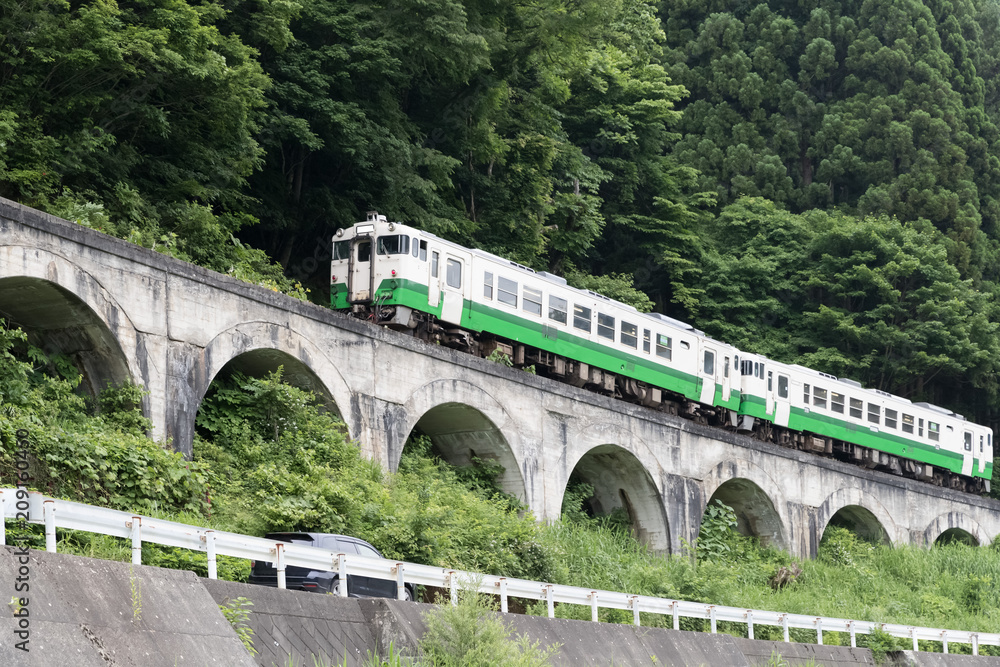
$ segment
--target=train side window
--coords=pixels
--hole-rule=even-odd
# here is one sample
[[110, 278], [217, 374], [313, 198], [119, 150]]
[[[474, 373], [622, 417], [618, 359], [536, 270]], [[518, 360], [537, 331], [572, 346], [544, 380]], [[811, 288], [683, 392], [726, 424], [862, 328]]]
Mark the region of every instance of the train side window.
[[637, 343], [638, 329], [636, 325], [622, 321], [620, 324], [620, 343], [633, 348], [637, 348]]
[[918, 435], [919, 437], [923, 437], [924, 433], [924, 421], [921, 417], [919, 420], [918, 418]]
[[753, 373], [754, 377], [761, 377], [761, 366], [758, 362], [754, 362], [754, 371]]
[[431, 273], [432, 277], [437, 278], [439, 274], [439, 253], [435, 251], [432, 252], [431, 269]]
[[669, 337], [662, 334], [657, 334], [656, 339], [656, 343], [655, 354], [660, 357], [670, 360], [672, 359], [672, 339]]
[[413, 237], [412, 242], [412, 256], [416, 258], [419, 256], [420, 243], [417, 237]]
[[844, 395], [836, 392], [831, 392], [830, 396], [831, 400], [831, 410], [836, 413], [843, 414], [845, 406]]
[[349, 259], [350, 253], [350, 247], [351, 241], [338, 241], [333, 244], [333, 260], [345, 260]]
[[741, 367], [741, 374], [745, 376], [753, 374], [753, 362], [749, 360], [743, 360]]
[[807, 406], [809, 405], [811, 397], [810, 386], [809, 384], [804, 384], [803, 389], [804, 404]]
[[758, 377], [763, 380], [765, 376], [765, 364], [760, 362], [759, 367], [759, 372]]
[[940, 427], [938, 423], [930, 421], [928, 421], [928, 438], [934, 441], [938, 441], [940, 436]]
[[525, 286], [523, 294], [522, 307], [524, 311], [528, 312], [537, 316], [541, 316], [542, 312], [542, 292], [539, 290]]
[[548, 315], [549, 319], [556, 321], [562, 324], [567, 324], [567, 300], [558, 297], [550, 295], [549, 300], [549, 308]]
[[371, 255], [371, 244], [370, 240], [365, 240], [358, 243], [357, 250], [357, 262], [366, 262], [370, 261]]
[[902, 423], [901, 427], [903, 432], [912, 434], [914, 431], [914, 416], [903, 413], [902, 416]]
[[518, 286], [517, 282], [511, 280], [500, 276], [498, 279], [497, 298], [500, 302], [511, 306], [516, 307], [517, 303], [517, 294]]
[[734, 371], [735, 371], [739, 372], [740, 368], [740, 360], [738, 355], [734, 355], [733, 367]]
[[965, 451], [972, 451], [972, 442], [973, 440], [971, 432], [966, 431], [964, 434], [964, 445]]
[[706, 375], [715, 375], [715, 355], [713, 351], [706, 350], [704, 353], [704, 357], [703, 370]]
[[649, 353], [651, 349], [651, 331], [647, 329], [643, 329], [643, 350], [645, 353]]
[[979, 437], [979, 450], [980, 454], [984, 454], [984, 438], [981, 434]]
[[877, 425], [880, 421], [881, 413], [881, 408], [878, 404], [868, 403], [868, 421]]
[[419, 261], [427, 261], [427, 241], [420, 241], [419, 248]]
[[493, 296], [493, 283], [494, 277], [491, 272], [484, 272], [484, 298], [492, 300]]
[[591, 332], [592, 324], [592, 314], [591, 309], [578, 305], [574, 305], [574, 327], [587, 332]]
[[613, 341], [615, 337], [615, 318], [611, 316], [598, 312], [597, 316], [598, 322], [597, 333], [599, 337], [602, 337]]
[[[729, 365], [730, 359], [729, 357], [724, 357], [724, 377], [727, 378], [729, 377], [730, 373]], [[769, 391], [770, 389], [770, 382], [769, 384]]]
[[859, 399], [850, 398], [850, 417], [858, 419], [862, 419], [863, 415], [863, 401]]
[[778, 375], [778, 397], [787, 399], [789, 396], [789, 377], [782, 375]]
[[447, 261], [446, 274], [446, 283], [448, 286], [456, 289], [461, 288], [462, 280], [462, 263], [457, 260], [449, 258]]
[[813, 405], [825, 409], [827, 406], [827, 399], [828, 393], [826, 389], [817, 387], [813, 387]]
[[897, 418], [898, 414], [896, 410], [885, 408], [885, 417], [884, 422], [886, 427], [888, 428], [897, 429]]
[[[772, 393], [773, 389], [773, 372], [769, 371], [767, 375], [767, 391]], [[728, 368], [728, 363], [727, 365], [727, 370]], [[727, 376], [728, 374], [728, 369], [727, 371]]]

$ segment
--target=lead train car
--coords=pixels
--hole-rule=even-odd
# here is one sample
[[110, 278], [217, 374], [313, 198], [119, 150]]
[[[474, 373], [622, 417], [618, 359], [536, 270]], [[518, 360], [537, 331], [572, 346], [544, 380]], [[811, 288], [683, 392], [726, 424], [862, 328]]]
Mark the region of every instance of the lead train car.
[[795, 365], [781, 364], [716, 341], [687, 324], [659, 314], [641, 314], [633, 308], [596, 293], [572, 288], [561, 277], [533, 270], [479, 250], [471, 250], [371, 213], [366, 221], [335, 233], [331, 266], [331, 306], [485, 356], [498, 349], [518, 364], [536, 363], [548, 376], [704, 421], [752, 430], [757, 438], [835, 455], [864, 465], [972, 491], [988, 490], [992, 469], [992, 431], [945, 409], [908, 400]]

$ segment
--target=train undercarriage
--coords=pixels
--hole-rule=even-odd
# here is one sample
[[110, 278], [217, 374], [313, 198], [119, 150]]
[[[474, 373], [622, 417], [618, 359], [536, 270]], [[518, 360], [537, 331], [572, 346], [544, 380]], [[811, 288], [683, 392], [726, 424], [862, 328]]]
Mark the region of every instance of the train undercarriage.
[[960, 475], [939, 467], [818, 434], [791, 430], [768, 421], [740, 415], [729, 409], [704, 405], [674, 392], [532, 347], [484, 333], [478, 333], [439, 322], [434, 316], [402, 307], [380, 305], [370, 306], [354, 305], [352, 315], [409, 334], [426, 341], [466, 352], [484, 358], [503, 360], [515, 368], [525, 369], [533, 367], [537, 374], [597, 393], [633, 403], [703, 424], [750, 436], [759, 441], [845, 461], [867, 469], [880, 471], [968, 493], [982, 494], [988, 491], [985, 480]]

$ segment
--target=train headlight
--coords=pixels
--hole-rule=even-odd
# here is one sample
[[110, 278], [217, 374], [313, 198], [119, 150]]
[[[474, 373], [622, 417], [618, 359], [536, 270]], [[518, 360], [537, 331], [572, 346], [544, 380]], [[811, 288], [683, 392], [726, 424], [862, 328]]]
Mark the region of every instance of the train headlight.
[[344, 229], [342, 228], [338, 228], [336, 231], [336, 236], [339, 237], [343, 237], [344, 233]]
[[388, 231], [392, 232], [393, 230], [394, 232], [395, 227], [394, 223], [392, 223], [390, 222], [388, 226]]

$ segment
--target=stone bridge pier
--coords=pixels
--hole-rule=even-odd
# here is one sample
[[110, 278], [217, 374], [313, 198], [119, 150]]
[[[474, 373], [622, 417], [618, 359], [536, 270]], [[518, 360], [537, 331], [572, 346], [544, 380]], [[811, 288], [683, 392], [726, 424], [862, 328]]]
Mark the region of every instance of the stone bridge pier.
[[87, 390], [131, 379], [149, 392], [142, 408], [153, 423], [153, 435], [190, 456], [198, 407], [214, 379], [231, 370], [256, 375], [282, 368], [287, 381], [312, 391], [343, 418], [349, 434], [368, 456], [395, 470], [409, 436], [415, 431], [429, 436], [443, 457], [459, 465], [487, 459], [503, 465], [502, 488], [524, 501], [539, 520], [557, 520], [570, 481], [588, 484], [595, 489], [587, 509], [601, 515], [620, 510], [628, 517], [636, 534], [656, 551], [675, 552], [696, 539], [706, 506], [716, 498], [736, 510], [739, 530], [802, 558], [814, 556], [826, 526], [844, 526], [869, 539], [898, 544], [931, 544], [940, 539], [957, 539], [982, 546], [1000, 534], [999, 503], [755, 441], [726, 431], [703, 426], [439, 347], [188, 264], [0, 199], [0, 316], [28, 331], [35, 345], [72, 356], [83, 371]]

